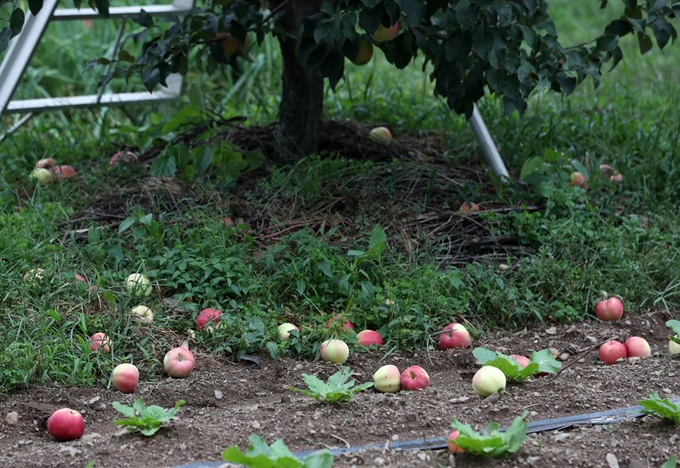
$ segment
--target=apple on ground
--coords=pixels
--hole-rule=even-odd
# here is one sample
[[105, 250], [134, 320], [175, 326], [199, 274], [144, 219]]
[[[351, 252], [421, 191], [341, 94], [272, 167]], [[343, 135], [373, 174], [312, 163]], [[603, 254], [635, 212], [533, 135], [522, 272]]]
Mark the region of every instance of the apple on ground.
[[133, 393], [137, 386], [139, 381], [139, 372], [136, 366], [128, 363], [123, 363], [115, 367], [112, 374], [112, 385], [118, 390], [124, 393]]
[[384, 143], [390, 143], [393, 138], [391, 132], [387, 127], [382, 126], [378, 127], [372, 129], [369, 134], [369, 138], [374, 141]]
[[356, 57], [351, 61], [356, 65], [361, 66], [367, 64], [371, 59], [373, 55], [373, 44], [369, 41], [363, 39], [360, 43], [358, 52]]
[[604, 176], [610, 175], [611, 174], [616, 173], [616, 172], [612, 166], [608, 164], [601, 164], [599, 167], [600, 173]]
[[332, 339], [323, 342], [320, 347], [320, 356], [322, 360], [338, 364], [344, 363], [349, 358], [349, 347], [344, 341], [336, 339]]
[[381, 346], [384, 344], [382, 335], [376, 331], [367, 329], [362, 331], [357, 334], [356, 338], [359, 344], [363, 346], [367, 346], [376, 345]]
[[612, 297], [603, 299], [596, 304], [595, 311], [597, 318], [604, 321], [616, 321], [622, 318], [623, 312], [623, 304], [620, 298], [616, 297]]
[[83, 276], [77, 273], [74, 273], [74, 275], [75, 279], [85, 285], [88, 285], [88, 283], [87, 279]]
[[521, 355], [512, 354], [508, 357], [510, 357], [517, 361], [519, 365], [523, 368], [524, 368], [530, 363], [530, 359], [526, 357]]
[[135, 163], [139, 161], [138, 157], [130, 151], [119, 151], [113, 155], [110, 159], [108, 164], [111, 166], [118, 166], [121, 162], [126, 164], [130, 164]]
[[447, 439], [448, 443], [448, 451], [451, 453], [464, 453], [464, 450], [458, 446], [454, 443], [455, 439], [459, 436], [460, 432], [460, 431], [456, 430], [452, 432], [451, 432], [448, 437]]
[[80, 412], [67, 408], [63, 408], [52, 413], [47, 422], [47, 431], [51, 436], [60, 441], [71, 441], [79, 439], [83, 435], [85, 426], [83, 417]]
[[135, 297], [146, 297], [152, 294], [152, 288], [151, 283], [148, 277], [142, 274], [138, 273], [133, 273], [128, 276], [125, 281], [124, 286], [126, 291], [131, 294]]
[[635, 357], [646, 358], [651, 355], [651, 349], [649, 343], [645, 339], [640, 337], [635, 336], [627, 339], [624, 344], [626, 348], [627, 353], [627, 357]]
[[50, 183], [54, 181], [54, 176], [48, 169], [44, 168], [37, 168], [32, 171], [29, 176], [30, 178], [35, 179], [41, 184], [46, 184]]
[[609, 340], [601, 345], [598, 352], [598, 356], [600, 360], [610, 365], [614, 364], [620, 359], [625, 359], [627, 356], [627, 350], [625, 344], [620, 342], [616, 340]]
[[100, 351], [106, 353], [110, 351], [111, 342], [109, 338], [106, 334], [100, 332], [93, 334], [90, 338], [90, 347], [91, 351]]
[[180, 346], [167, 352], [163, 359], [164, 368], [170, 377], [177, 378], [183, 378], [189, 375], [195, 366], [195, 359], [192, 353], [187, 348]]
[[420, 366], [415, 365], [409, 367], [402, 372], [400, 380], [400, 384], [402, 389], [411, 391], [425, 389], [429, 384], [430, 378], [427, 372]]
[[130, 310], [130, 314], [134, 316], [137, 321], [144, 323], [152, 323], [154, 319], [153, 311], [149, 308], [143, 305], [138, 305]]
[[48, 170], [60, 179], [68, 179], [77, 177], [77, 173], [73, 167], [66, 165], [61, 165], [59, 166], [55, 166]]
[[278, 333], [281, 339], [285, 341], [286, 340], [290, 337], [290, 333], [293, 329], [299, 332], [299, 328], [295, 325], [291, 323], [285, 323], [280, 325], [277, 328]]
[[373, 375], [374, 387], [377, 391], [385, 393], [395, 393], [400, 391], [401, 387], [401, 373], [395, 365], [385, 365], [379, 368]]
[[456, 348], [467, 348], [471, 343], [471, 338], [469, 333], [463, 325], [458, 323], [452, 323], [444, 327], [442, 334], [441, 332], [439, 336], [439, 346], [441, 350]]
[[400, 29], [400, 25], [398, 21], [396, 23], [388, 28], [380, 24], [379, 26], [373, 34], [372, 37], [376, 42], [385, 42], [393, 40], [398, 34]]
[[616, 185], [622, 181], [624, 177], [623, 175], [619, 173], [614, 173], [616, 174], [611, 175], [609, 181]]
[[579, 186], [585, 189], [588, 189], [588, 186], [586, 178], [583, 174], [577, 171], [573, 172], [570, 176], [570, 184], [573, 186]]
[[216, 326], [219, 322], [219, 318], [222, 313], [221, 311], [216, 309], [210, 308], [206, 308], [201, 311], [196, 318], [195, 322], [196, 324], [196, 330], [198, 331], [202, 330], [211, 322]]
[[481, 211], [480, 210], [479, 206], [476, 204], [477, 203], [465, 201], [467, 202], [464, 202], [459, 206], [458, 211], [464, 213]]
[[[325, 326], [327, 329], [331, 327], [340, 320], [343, 318], [339, 315], [336, 315], [331, 318], [327, 320]], [[343, 325], [342, 324], [341, 330], [343, 331], [347, 331], [354, 330], [354, 325], [348, 320], [347, 319]]]
[[[670, 355], [680, 354], [680, 344], [677, 343], [671, 340], [670, 339], [668, 344], [669, 354], [672, 354]], [[675, 338], [679, 337], [675, 334]]]
[[484, 398], [497, 393], [500, 395], [505, 391], [507, 381], [504, 373], [498, 368], [491, 366], [482, 366], [476, 373], [473, 378], [472, 383], [473, 388], [476, 394]]
[[57, 164], [56, 160], [52, 158], [45, 158], [38, 161], [37, 161], [34, 167], [36, 169], [44, 168], [47, 169]]

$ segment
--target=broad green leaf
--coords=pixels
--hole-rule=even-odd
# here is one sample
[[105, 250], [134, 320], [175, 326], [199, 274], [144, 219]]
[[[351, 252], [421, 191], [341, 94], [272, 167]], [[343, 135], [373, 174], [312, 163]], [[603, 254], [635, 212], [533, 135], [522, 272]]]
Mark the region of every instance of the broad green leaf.
[[665, 462], [659, 467], [662, 468], [676, 468], [677, 466], [677, 461], [678, 457], [675, 455], [673, 455]]
[[656, 392], [651, 392], [650, 397], [646, 399], [639, 401], [639, 403], [644, 409], [645, 413], [649, 414], [653, 414], [671, 421], [676, 425], [680, 425], [680, 405], [673, 403], [666, 399], [662, 399]]
[[498, 357], [498, 353], [483, 347], [478, 347], [473, 350], [473, 356], [482, 364], [486, 364], [486, 362], [490, 361]]
[[542, 166], [544, 162], [543, 158], [536, 156], [525, 161], [520, 174], [520, 180], [524, 181], [525, 180]]
[[128, 417], [135, 417], [136, 413], [134, 409], [126, 405], [124, 405], [119, 402], [113, 402], [112, 404], [113, 408], [120, 412], [124, 415]]
[[176, 171], [176, 162], [175, 158], [169, 146], [163, 150], [160, 155], [155, 158], [151, 166], [151, 174], [153, 177], [160, 178], [170, 177], [174, 175]]
[[530, 362], [539, 364], [538, 371], [539, 372], [555, 373], [562, 368], [562, 364], [553, 357], [549, 349], [545, 349], [543, 350], [534, 352], [530, 357]]

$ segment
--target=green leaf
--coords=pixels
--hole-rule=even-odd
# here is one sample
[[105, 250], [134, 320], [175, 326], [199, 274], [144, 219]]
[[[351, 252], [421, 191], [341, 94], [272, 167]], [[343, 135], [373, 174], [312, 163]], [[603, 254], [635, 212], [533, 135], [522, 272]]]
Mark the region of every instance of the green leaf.
[[187, 93], [191, 104], [196, 107], [199, 111], [199, 113], [203, 113], [205, 109], [204, 106], [204, 99], [203, 94], [201, 88], [199, 84], [194, 82], [189, 87]]
[[375, 227], [371, 232], [371, 235], [369, 241], [369, 252], [373, 255], [377, 256], [381, 254], [386, 248], [386, 243], [387, 237], [385, 232], [379, 227]]
[[520, 175], [520, 180], [524, 181], [531, 175], [535, 172], [543, 165], [544, 161], [542, 157], [536, 156], [526, 160], [522, 168]]
[[210, 166], [212, 164], [214, 157], [212, 147], [208, 144], [202, 145], [195, 148], [191, 151], [192, 157], [194, 158], [195, 176], [198, 177], [202, 176]]
[[333, 459], [332, 454], [327, 450], [320, 451], [306, 456], [302, 461], [293, 454], [290, 451], [282, 440], [278, 439], [273, 443], [271, 447], [258, 435], [251, 435], [249, 438], [250, 443], [245, 453], [241, 452], [237, 446], [232, 446], [224, 450], [222, 454], [222, 460], [227, 462], [239, 464], [247, 467], [262, 468], [331, 468]]
[[24, 23], [25, 16], [23, 10], [17, 7], [12, 13], [10, 17], [9, 24], [12, 31], [12, 36], [15, 36], [20, 33]]
[[462, 423], [454, 419], [452, 423], [452, 428], [459, 431], [459, 434], [455, 440], [455, 444], [468, 453], [496, 458], [518, 451], [526, 437], [528, 424], [525, 420], [529, 413], [527, 410], [522, 415], [514, 419], [512, 423], [505, 432], [500, 432], [498, 422], [491, 422], [482, 433], [475, 431], [470, 425]]
[[426, 3], [422, 0], [396, 0], [397, 4], [406, 15], [407, 22], [410, 26], [414, 27], [420, 24], [423, 20], [425, 16], [426, 10]]
[[119, 236], [121, 234], [130, 228], [136, 222], [136, 218], [133, 217], [129, 217], [124, 220], [123, 220], [119, 226], [118, 232]]
[[653, 45], [651, 38], [646, 34], [644, 34], [638, 31], [637, 36], [638, 42], [640, 50], [640, 53], [644, 55], [647, 52], [652, 49]]
[[325, 382], [313, 375], [306, 374], [302, 374], [303, 379], [309, 390], [296, 388], [291, 386], [285, 388], [295, 392], [309, 396], [320, 402], [328, 404], [339, 403], [345, 403], [352, 399], [354, 394], [369, 388], [373, 386], [373, 382], [367, 382], [357, 386], [355, 380], [349, 380], [353, 372], [347, 367], [343, 366], [341, 370], [330, 376], [327, 382]]
[[35, 16], [39, 13], [42, 8], [43, 4], [43, 0], [28, 0], [29, 9], [31, 13]]
[[643, 407], [646, 414], [653, 414], [662, 418], [668, 419], [677, 425], [680, 425], [680, 405], [672, 403], [669, 400], [660, 398], [656, 392], [651, 392], [650, 398], [639, 401], [639, 404]]
[[549, 349], [545, 349], [543, 350], [534, 352], [530, 357], [530, 363], [536, 363], [539, 365], [538, 372], [556, 373], [563, 365], [553, 357]]
[[176, 161], [170, 146], [169, 144], [161, 153], [161, 154], [154, 159], [151, 166], [151, 174], [153, 177], [160, 178], [169, 177], [174, 175], [176, 171]]
[[114, 408], [125, 415], [125, 419], [115, 420], [113, 423], [126, 427], [131, 431], [137, 430], [145, 436], [150, 436], [156, 433], [162, 427], [163, 423], [168, 421], [174, 417], [179, 410], [181, 405], [185, 404], [185, 400], [179, 400], [173, 408], [166, 410], [159, 406], [154, 405], [146, 407], [141, 397], [134, 402], [132, 407], [124, 405], [118, 402], [111, 403]]
[[499, 354], [491, 350], [482, 347], [478, 347], [473, 350], [473, 356], [483, 365], [489, 361], [493, 360], [497, 358]]
[[665, 462], [659, 467], [662, 468], [676, 468], [677, 464], [677, 459], [679, 458], [675, 455], [673, 455]]
[[134, 408], [130, 407], [131, 406], [124, 405], [119, 402], [113, 402], [112, 404], [113, 408], [120, 412], [124, 415], [128, 417], [135, 417], [136, 415]]

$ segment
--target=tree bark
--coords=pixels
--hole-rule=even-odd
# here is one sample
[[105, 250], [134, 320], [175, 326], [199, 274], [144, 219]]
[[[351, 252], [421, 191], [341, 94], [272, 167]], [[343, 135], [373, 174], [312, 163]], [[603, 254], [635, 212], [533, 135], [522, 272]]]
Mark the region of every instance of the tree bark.
[[[278, 136], [284, 155], [306, 155], [316, 152], [318, 148], [320, 126], [323, 115], [324, 79], [320, 70], [309, 70], [301, 65], [297, 57], [296, 40], [285, 34], [280, 34], [278, 38], [281, 49], [283, 62], [282, 85], [282, 99], [279, 110]], [[319, 11], [324, 0], [279, 0], [270, 2], [272, 9], [282, 5], [284, 12], [279, 26], [288, 33], [297, 37], [302, 27], [302, 23], [307, 16]]]

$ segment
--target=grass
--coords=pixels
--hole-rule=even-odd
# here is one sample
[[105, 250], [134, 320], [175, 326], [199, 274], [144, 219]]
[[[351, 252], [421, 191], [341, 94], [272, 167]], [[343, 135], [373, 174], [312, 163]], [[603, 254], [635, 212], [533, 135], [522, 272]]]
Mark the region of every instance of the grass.
[[[4, 164], [0, 171], [0, 350], [0, 386], [2, 390], [48, 382], [70, 385], [107, 385], [111, 369], [120, 362], [135, 362], [146, 380], [161, 376], [160, 360], [168, 347], [182, 341], [200, 308], [215, 307], [225, 311], [219, 328], [197, 335], [193, 347], [226, 356], [259, 353], [311, 357], [323, 340], [332, 335], [354, 338], [337, 327], [323, 328], [328, 318], [339, 313], [357, 326], [383, 332], [388, 350], [426, 349], [435, 345], [436, 332], [451, 321], [466, 321], [476, 336], [493, 327], [519, 327], [552, 320], [568, 322], [589, 318], [602, 290], [625, 297], [627, 313], [655, 309], [675, 310], [680, 302], [680, 215], [676, 201], [680, 195], [679, 112], [672, 66], [680, 58], [676, 45], [640, 57], [633, 42], [625, 41], [626, 60], [595, 89], [587, 83], [568, 98], [537, 93], [525, 115], [504, 117], [499, 101], [488, 97], [479, 106], [511, 172], [518, 177], [524, 162], [536, 156], [546, 159], [532, 185], [448, 180], [444, 203], [439, 204], [427, 180], [442, 182], [446, 167], [402, 161], [391, 163], [356, 162], [339, 157], [308, 158], [290, 166], [272, 168], [245, 193], [238, 191], [239, 170], [184, 185], [156, 181], [138, 188], [149, 168], [110, 169], [103, 163], [123, 144], [147, 148], [175, 134], [163, 128], [189, 101], [114, 109], [71, 110], [39, 116], [0, 146]], [[326, 93], [326, 117], [389, 125], [398, 136], [434, 130], [444, 138], [444, 159], [453, 167], [482, 157], [466, 124], [436, 99], [418, 64], [401, 71], [391, 70], [379, 53], [366, 68], [350, 66], [336, 93]], [[101, 21], [91, 32], [81, 24], [53, 24], [19, 92], [21, 97], [94, 92], [98, 73], [82, 70], [82, 62], [105, 53], [115, 34], [115, 25]], [[253, 53], [254, 59], [240, 78], [227, 73], [211, 77], [193, 71], [187, 81], [202, 90], [207, 107], [226, 117], [247, 116], [249, 124], [267, 124], [276, 118], [280, 69], [274, 41], [267, 41]], [[490, 212], [477, 218], [491, 236], [515, 238], [522, 254], [452, 264], [458, 234], [454, 229], [432, 237], [413, 228], [414, 220], [437, 207], [455, 209], [467, 197], [492, 207], [527, 207], [510, 213]], [[566, 44], [581, 41], [606, 25], [591, 2], [556, 1], [551, 3]], [[35, 187], [26, 176], [36, 160], [50, 156], [79, 168], [79, 183]], [[101, 210], [122, 205], [116, 219], [80, 221], [75, 232], [68, 222], [106, 194], [123, 201], [98, 205]], [[159, 287], [150, 298], [138, 300], [125, 293], [121, 285], [129, 272], [146, 272]], [[90, 353], [86, 337], [99, 330], [109, 334], [114, 344], [109, 354]], [[591, 172], [589, 192], [568, 185], [574, 158]], [[140, 302], [154, 309], [156, 320], [152, 325], [137, 324], [126, 312]], [[618, 187], [596, 177], [598, 164], [611, 163], [626, 176]], [[276, 325], [284, 321], [302, 325], [302, 333], [283, 344], [276, 335]], [[72, 280], [77, 271], [99, 288], [96, 293]], [[43, 279], [22, 281], [25, 271], [45, 268]], [[248, 215], [267, 220], [262, 229], [237, 219]], [[184, 309], [171, 309], [166, 298], [182, 301]], [[219, 220], [232, 215], [237, 224], [226, 228]], [[326, 208], [341, 199], [346, 209]], [[3, 127], [14, 118], [2, 117]]]

